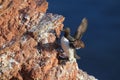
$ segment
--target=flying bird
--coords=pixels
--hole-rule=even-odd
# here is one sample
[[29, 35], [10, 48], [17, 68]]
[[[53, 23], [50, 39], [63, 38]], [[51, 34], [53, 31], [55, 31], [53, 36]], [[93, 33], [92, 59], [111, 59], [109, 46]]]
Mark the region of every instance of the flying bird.
[[70, 32], [70, 28], [68, 27], [62, 30], [64, 32], [64, 36], [62, 36], [61, 41], [61, 46], [63, 50], [70, 60], [73, 60], [74, 58], [79, 59], [81, 58], [76, 54], [76, 49], [84, 48], [85, 46], [84, 42], [81, 40], [81, 39], [83, 35], [86, 31], [88, 23], [86, 18], [83, 18], [81, 24], [80, 25], [75, 32], [74, 35], [71, 35]]

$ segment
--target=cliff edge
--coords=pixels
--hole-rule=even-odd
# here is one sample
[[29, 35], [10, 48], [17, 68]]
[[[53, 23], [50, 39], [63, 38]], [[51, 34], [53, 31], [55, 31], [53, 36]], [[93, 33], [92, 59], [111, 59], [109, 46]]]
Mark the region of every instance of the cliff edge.
[[48, 2], [45, 0], [0, 0], [0, 80], [98, 80], [91, 76], [89, 75], [78, 68], [78, 64], [75, 62], [70, 62], [68, 61], [64, 64], [60, 63], [60, 61], [58, 57], [60, 53], [60, 46], [57, 40], [59, 38], [63, 25], [64, 17], [61, 15], [54, 14], [50, 13], [46, 13], [46, 11], [48, 7]]

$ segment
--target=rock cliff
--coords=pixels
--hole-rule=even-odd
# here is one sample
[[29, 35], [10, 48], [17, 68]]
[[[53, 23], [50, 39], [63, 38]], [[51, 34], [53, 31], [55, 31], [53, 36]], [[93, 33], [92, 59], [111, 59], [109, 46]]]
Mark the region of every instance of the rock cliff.
[[64, 64], [60, 63], [61, 60], [58, 57], [60, 53], [60, 45], [57, 39], [59, 39], [60, 34], [63, 27], [64, 16], [50, 13], [46, 13], [46, 11], [48, 7], [48, 2], [45, 0], [0, 0], [0, 80], [96, 80], [94, 77], [89, 75], [78, 68], [78, 64], [75, 62], [70, 62], [68, 61]]

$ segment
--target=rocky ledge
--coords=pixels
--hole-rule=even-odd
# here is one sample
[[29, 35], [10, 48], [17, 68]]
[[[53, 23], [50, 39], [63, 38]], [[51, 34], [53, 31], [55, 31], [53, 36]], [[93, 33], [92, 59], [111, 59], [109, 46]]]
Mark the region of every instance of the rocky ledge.
[[62, 22], [64, 21], [64, 17], [61, 15], [54, 14], [50, 13], [46, 13], [46, 11], [48, 7], [48, 2], [45, 0], [0, 0], [0, 80], [96, 80], [94, 77], [89, 75], [78, 68], [78, 64], [76, 62], [72, 62], [68, 61], [64, 64], [60, 63], [60, 61], [58, 58], [61, 49], [58, 41], [56, 40], [59, 40], [60, 32], [62, 30], [63, 26]]

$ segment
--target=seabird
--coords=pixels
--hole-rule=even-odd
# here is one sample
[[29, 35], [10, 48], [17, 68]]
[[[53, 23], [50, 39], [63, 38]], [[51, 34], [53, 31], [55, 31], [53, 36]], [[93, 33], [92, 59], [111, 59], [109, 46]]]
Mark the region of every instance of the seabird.
[[74, 58], [79, 59], [81, 58], [76, 54], [76, 49], [84, 48], [85, 46], [84, 42], [81, 40], [83, 33], [86, 31], [88, 23], [86, 18], [83, 18], [83, 19], [80, 25], [77, 29], [74, 35], [72, 37], [70, 33], [70, 28], [68, 28], [68, 27], [62, 30], [63, 32], [64, 30], [64, 36], [62, 36], [61, 41], [61, 46], [63, 50], [65, 53], [64, 53], [67, 57], [68, 55], [68, 57], [70, 61], [76, 59]]

